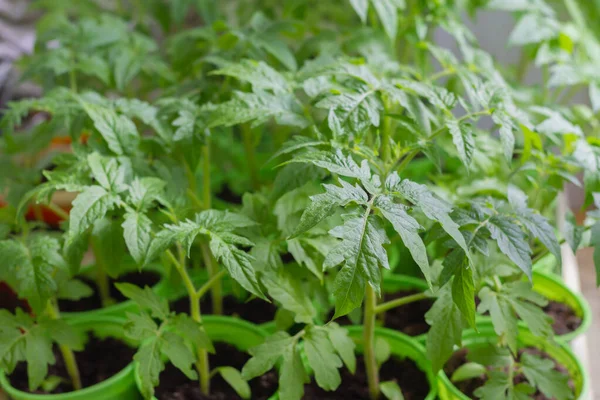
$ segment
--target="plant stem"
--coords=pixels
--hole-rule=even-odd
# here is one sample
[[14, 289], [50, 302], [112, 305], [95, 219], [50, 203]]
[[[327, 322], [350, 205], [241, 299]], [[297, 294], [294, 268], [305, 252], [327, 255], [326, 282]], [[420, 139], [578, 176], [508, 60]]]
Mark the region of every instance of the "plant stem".
[[45, 206], [49, 209], [55, 214], [59, 217], [64, 220], [68, 220], [69, 218], [69, 213], [59, 206], [51, 202]]
[[518, 82], [522, 83], [526, 75], [529, 63], [529, 58], [524, 49], [522, 49], [517, 69], [516, 77]]
[[[219, 274], [218, 267], [215, 261], [207, 242], [203, 240], [201, 243], [201, 248], [202, 254], [207, 270], [209, 277], [209, 281], [211, 281]], [[213, 312], [213, 314], [218, 315], [222, 315], [222, 287], [221, 282], [218, 278], [212, 285], [211, 293]]]
[[95, 278], [98, 291], [101, 301], [103, 307], [106, 307], [115, 303], [115, 301], [110, 295], [110, 284], [109, 280], [101, 253], [98, 248], [96, 241], [92, 234], [91, 243], [92, 251], [93, 251], [96, 263], [96, 274]]
[[376, 295], [370, 284], [367, 284], [365, 296], [364, 323], [364, 360], [367, 377], [370, 396], [371, 400], [377, 400], [379, 396], [379, 380], [377, 364], [375, 356], [375, 342], [374, 338], [376, 310]]
[[[79, 370], [76, 359], [72, 350], [68, 347], [64, 345], [59, 345], [59, 349], [63, 358], [67, 372], [71, 380], [72, 385], [75, 390], [80, 390], [82, 387], [80, 375]], [[48, 301], [47, 308], [47, 313], [51, 319], [60, 319], [60, 313], [57, 307], [53, 303], [52, 301]]]
[[205, 209], [211, 209], [211, 181], [210, 168], [211, 164], [210, 141], [210, 136], [207, 134], [205, 138], [206, 142], [202, 148], [202, 161], [203, 183], [203, 201]]
[[[181, 277], [188, 294], [190, 305], [190, 315], [195, 322], [202, 323], [200, 305], [200, 298], [197, 293], [193, 283], [183, 264], [179, 262], [173, 253], [167, 249], [166, 253], [168, 257], [174, 265]], [[204, 395], [208, 395], [210, 391], [210, 371], [207, 351], [204, 349], [197, 348], [197, 353], [196, 368], [199, 374], [200, 386], [201, 391]]]
[[374, 312], [377, 314], [383, 313], [391, 309], [408, 304], [414, 302], [426, 299], [427, 295], [424, 293], [419, 293], [407, 296], [406, 296], [390, 301], [380, 304], [375, 307]]
[[[381, 142], [381, 157], [384, 162], [387, 162], [391, 157], [390, 141], [391, 137], [392, 125], [392, 118], [388, 116], [384, 116], [383, 119]], [[389, 102], [385, 101], [385, 106], [386, 112], [389, 112]]]
[[198, 298], [201, 300], [204, 295], [213, 287], [216, 283], [219, 283], [222, 278], [226, 275], [226, 271], [225, 270], [221, 270], [214, 276], [207, 281], [203, 286], [198, 289], [197, 294]]
[[251, 129], [249, 124], [241, 124], [241, 131], [248, 165], [251, 184], [253, 189], [256, 190], [258, 189], [260, 185], [257, 166], [255, 153], [254, 136]]

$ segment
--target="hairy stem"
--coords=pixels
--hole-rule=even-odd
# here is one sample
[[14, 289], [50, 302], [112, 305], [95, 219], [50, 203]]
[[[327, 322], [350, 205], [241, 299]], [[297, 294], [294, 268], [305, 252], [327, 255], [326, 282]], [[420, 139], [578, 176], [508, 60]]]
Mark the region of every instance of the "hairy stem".
[[209, 135], [206, 135], [206, 142], [202, 148], [202, 164], [203, 186], [203, 198], [204, 208], [209, 209], [211, 208], [211, 175], [210, 175], [211, 157]]
[[[213, 280], [219, 273], [219, 268], [206, 241], [201, 241], [201, 249], [204, 262], [209, 276], [209, 280]], [[218, 315], [222, 314], [222, 302], [223, 300], [221, 280], [216, 280], [212, 285], [211, 293], [213, 312], [213, 314]]]
[[55, 204], [51, 202], [45, 206], [49, 209], [55, 214], [59, 217], [64, 220], [68, 220], [69, 218], [69, 213], [62, 208], [56, 204]]
[[[381, 132], [382, 133], [381, 138], [381, 149], [380, 149], [382, 160], [386, 162], [391, 159], [391, 154], [390, 143], [392, 127], [392, 118], [388, 116], [384, 116], [383, 120], [383, 124]], [[386, 101], [385, 107], [387, 112], [389, 112], [389, 105]]]
[[[63, 358], [67, 372], [70, 378], [74, 390], [80, 390], [82, 387], [80, 375], [79, 370], [76, 359], [73, 352], [70, 348], [65, 345], [59, 345], [59, 349]], [[60, 313], [57, 306], [53, 304], [53, 302], [49, 300], [47, 307], [47, 313], [50, 318], [55, 319], [60, 319]]]
[[[193, 283], [183, 264], [179, 262], [173, 253], [168, 249], [166, 253], [180, 275], [187, 291], [190, 303], [190, 315], [195, 322], [202, 323], [200, 305], [200, 298], [197, 293]], [[196, 368], [199, 374], [200, 386], [201, 391], [204, 395], [208, 395], [210, 392], [210, 371], [208, 359], [208, 354], [206, 350], [198, 348], [196, 354]]]
[[244, 146], [249, 172], [251, 184], [254, 190], [258, 189], [260, 185], [257, 165], [255, 153], [254, 136], [252, 132], [249, 124], [241, 124], [241, 130]]
[[198, 298], [201, 300], [204, 295], [216, 284], [220, 283], [220, 280], [226, 275], [226, 271], [224, 270], [220, 270], [216, 275], [211, 278], [198, 289], [197, 294]]
[[364, 324], [364, 360], [367, 377], [370, 396], [371, 400], [377, 400], [379, 397], [379, 378], [377, 365], [375, 355], [375, 340], [374, 336], [375, 332], [376, 302], [377, 302], [376, 295], [372, 287], [368, 283], [367, 286], [365, 295]]
[[383, 313], [391, 309], [408, 304], [414, 302], [426, 299], [427, 295], [424, 293], [419, 293], [407, 296], [406, 296], [377, 305], [373, 311], [377, 314]]

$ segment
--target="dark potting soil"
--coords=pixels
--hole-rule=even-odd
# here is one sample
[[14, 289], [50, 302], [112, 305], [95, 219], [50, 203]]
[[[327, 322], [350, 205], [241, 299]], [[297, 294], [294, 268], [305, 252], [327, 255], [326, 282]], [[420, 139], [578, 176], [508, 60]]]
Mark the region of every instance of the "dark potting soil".
[[[152, 287], [160, 281], [160, 274], [149, 271], [143, 271], [141, 272], [131, 272], [123, 275], [116, 279], [110, 279], [110, 294], [113, 299], [118, 302], [127, 300], [114, 285], [114, 283], [130, 283], [143, 288], [145, 286]], [[102, 308], [102, 302], [95, 282], [87, 278], [79, 278], [95, 290], [91, 296], [76, 301], [66, 300], [59, 300], [59, 310], [66, 312], [78, 312], [94, 310]]]
[[[385, 312], [384, 317], [383, 326], [401, 332], [410, 336], [417, 336], [429, 332], [429, 326], [425, 320], [425, 314], [432, 306], [434, 300], [425, 299], [400, 306]], [[383, 301], [389, 301], [421, 292], [414, 290], [407, 290], [386, 294], [385, 293]], [[353, 323], [346, 315], [335, 320], [339, 325], [349, 325]], [[333, 311], [329, 315], [330, 320], [333, 316]]]
[[28, 303], [24, 300], [19, 299], [17, 295], [8, 285], [3, 282], [0, 282], [0, 309], [5, 309], [13, 313], [15, 312], [17, 308], [21, 308], [24, 312], [29, 312], [30, 310]]
[[[384, 326], [401, 332], [410, 336], [417, 336], [428, 332], [430, 327], [425, 320], [425, 314], [431, 307], [434, 301], [430, 299], [426, 299], [420, 301], [412, 302], [385, 312], [384, 317]], [[384, 301], [389, 301], [415, 294], [421, 292], [414, 290], [408, 290], [385, 294]]]
[[[157, 400], [232, 400], [240, 398], [232, 388], [218, 374], [211, 379], [211, 394], [208, 396], [201, 394], [198, 381], [191, 381], [182, 373], [169, 363], [166, 368], [160, 375], [160, 383], [155, 392]], [[240, 370], [251, 356], [239, 350], [234, 346], [223, 343], [215, 343], [216, 354], [210, 354], [209, 361], [211, 368], [222, 366], [230, 366]], [[274, 394], [278, 386], [278, 377], [274, 371], [269, 371], [264, 375], [249, 381], [253, 400], [265, 400]]]
[[[277, 308], [273, 303], [269, 303], [263, 300], [255, 298], [246, 302], [242, 302], [232, 295], [227, 295], [223, 297], [223, 315], [240, 317], [242, 319], [257, 324], [269, 322], [274, 320]], [[190, 313], [189, 298], [185, 297], [171, 303], [171, 310], [181, 313]], [[212, 314], [212, 300], [209, 292], [204, 298], [201, 303], [201, 309], [204, 314]]]
[[224, 185], [219, 193], [216, 194], [216, 197], [228, 203], [233, 204], [242, 204], [242, 197], [239, 195], [233, 192], [228, 185]]
[[543, 308], [544, 312], [551, 317], [552, 317], [554, 321], [552, 327], [555, 334], [562, 335], [575, 331], [582, 323], [582, 319], [576, 315], [574, 310], [566, 304], [552, 301], [549, 301], [548, 305]]
[[[392, 357], [382, 365], [380, 372], [380, 378], [381, 382], [393, 380], [399, 385], [406, 400], [423, 400], [429, 392], [430, 388], [427, 378], [424, 372], [420, 370], [414, 362], [408, 358], [402, 360]], [[369, 400], [369, 393], [366, 373], [364, 366], [364, 360], [362, 356], [358, 356], [356, 373], [353, 375], [345, 368], [341, 369], [342, 383], [336, 391], [325, 391], [319, 387], [314, 381], [305, 386], [305, 391], [304, 400], [337, 400], [341, 399], [348, 400]]]
[[[79, 370], [83, 388], [97, 384], [106, 380], [119, 372], [129, 364], [132, 360], [135, 350], [119, 340], [109, 337], [101, 339], [91, 334], [88, 342], [87, 342], [83, 351], [74, 353]], [[57, 346], [55, 346], [54, 351], [56, 363], [49, 366], [49, 372], [48, 376], [59, 376], [63, 381], [50, 393], [66, 393], [73, 390], [62, 356]], [[10, 382], [16, 388], [22, 391], [29, 392], [28, 385], [27, 364], [21, 361], [16, 367], [14, 372], [10, 376]], [[38, 389], [35, 393], [43, 394], [44, 392]]]
[[[483, 375], [476, 378], [454, 383], [453, 383], [459, 390], [470, 398], [477, 399], [474, 393], [478, 388], [484, 385], [487, 380], [487, 376]], [[468, 362], [468, 349], [463, 348], [453, 354], [444, 367], [444, 371], [449, 378], [461, 366]], [[541, 358], [553, 360], [553, 358], [541, 350], [534, 347], [527, 347], [518, 351], [519, 357], [524, 353], [532, 354]], [[533, 400], [552, 400], [537, 390], [536, 393], [531, 396]], [[524, 374], [520, 373], [514, 377], [514, 384], [528, 382]], [[563, 374], [568, 375], [568, 370], [563, 366], [555, 362], [555, 370]], [[569, 385], [574, 390], [573, 382], [570, 379]]]

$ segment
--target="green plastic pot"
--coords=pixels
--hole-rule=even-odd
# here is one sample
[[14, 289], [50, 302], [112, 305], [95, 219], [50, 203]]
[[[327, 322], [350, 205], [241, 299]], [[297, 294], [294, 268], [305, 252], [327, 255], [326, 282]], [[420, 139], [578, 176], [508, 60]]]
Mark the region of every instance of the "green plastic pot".
[[[104, 307], [98, 309], [79, 312], [62, 312], [61, 314], [64, 319], [69, 320], [77, 320], [82, 319], [87, 320], [105, 316], [111, 317], [125, 317], [127, 312], [135, 313], [140, 311], [139, 307], [131, 300], [124, 300], [124, 301]], [[159, 296], [164, 297], [168, 296], [171, 292], [168, 282], [164, 277], [155, 285], [152, 288]], [[144, 269], [153, 271], [163, 275], [163, 271], [160, 265], [156, 264], [151, 264]], [[126, 267], [125, 272], [133, 271], [138, 268], [134, 263]], [[82, 275], [90, 274], [93, 269], [93, 266], [89, 266]]]
[[[97, 384], [80, 390], [62, 394], [33, 394], [21, 391], [13, 387], [4, 372], [0, 370], [0, 385], [5, 392], [14, 400], [104, 400], [108, 399], [115, 400], [135, 400], [141, 398], [137, 389], [134, 378], [133, 367], [133, 363], [129, 363], [125, 368], [115, 375], [104, 381]], [[123, 330], [123, 326], [126, 321], [121, 318], [106, 316], [101, 316], [93, 319], [84, 320], [80, 319], [69, 321], [70, 324], [77, 329], [84, 332], [94, 332], [95, 335], [101, 338], [106, 337], [111, 337], [119, 339], [131, 345], [136, 345], [124, 337]]]
[[[385, 328], [378, 327], [375, 331], [375, 336], [385, 339], [390, 344], [391, 355], [403, 358], [408, 358], [414, 361], [421, 370], [425, 373], [430, 386], [430, 390], [427, 396], [424, 400], [431, 400], [436, 399], [437, 389], [435, 376], [432, 371], [431, 366], [426, 354], [425, 349], [422, 344], [413, 338], [404, 334]], [[357, 344], [357, 351], [362, 353], [363, 326], [349, 326], [348, 329], [350, 336]]]
[[568, 342], [581, 335], [590, 327], [592, 320], [592, 312], [589, 303], [582, 296], [568, 288], [559, 276], [555, 274], [540, 271], [533, 272], [533, 289], [548, 299], [557, 302], [565, 304], [574, 310], [575, 314], [582, 319], [581, 325], [575, 330], [564, 335], [557, 336], [557, 339]]
[[[565, 343], [559, 342], [552, 342], [534, 335], [529, 330], [524, 327], [519, 327], [519, 335], [518, 337], [519, 347], [531, 346], [542, 350], [566, 368], [575, 386], [575, 398], [582, 400], [586, 398], [589, 388], [589, 379], [583, 367], [580, 362]], [[479, 333], [472, 330], [467, 330], [463, 335], [463, 345], [467, 348], [474, 349], [497, 343], [497, 336], [492, 325], [489, 323], [478, 324]], [[440, 400], [469, 400], [450, 380], [443, 370], [438, 373], [438, 392]]]
[[[210, 339], [214, 342], [223, 342], [235, 346], [241, 351], [245, 351], [264, 342], [265, 338], [268, 336], [267, 332], [258, 326], [240, 319], [224, 316], [216, 316], [206, 315], [202, 317], [202, 322]], [[140, 391], [141, 383], [139, 379], [139, 375], [135, 372], [134, 377], [136, 386], [137, 396], [140, 397]], [[136, 371], [139, 365], [136, 361], [133, 367]], [[153, 400], [158, 400], [154, 396]]]

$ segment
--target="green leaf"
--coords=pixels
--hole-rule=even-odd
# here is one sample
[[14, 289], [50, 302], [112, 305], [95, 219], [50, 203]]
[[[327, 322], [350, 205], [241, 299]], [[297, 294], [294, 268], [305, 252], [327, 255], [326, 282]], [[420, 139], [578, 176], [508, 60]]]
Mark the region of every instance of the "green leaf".
[[122, 226], [125, 243], [130, 254], [138, 265], [144, 265], [149, 251], [152, 240], [150, 232], [152, 231], [152, 222], [147, 216], [138, 212], [126, 212]]
[[430, 283], [431, 279], [431, 275], [428, 257], [424, 243], [418, 232], [421, 228], [418, 222], [406, 212], [406, 207], [402, 205], [393, 203], [392, 199], [386, 196], [377, 196], [375, 206], [392, 225], [394, 229], [400, 236], [404, 244], [410, 252], [414, 260], [420, 268], [427, 282]]
[[459, 382], [476, 378], [486, 375], [488, 369], [483, 365], [473, 362], [469, 362], [462, 365], [452, 373], [451, 382]]
[[428, 358], [431, 360], [433, 371], [436, 372], [440, 370], [453, 353], [455, 346], [461, 346], [462, 333], [464, 326], [461, 313], [452, 298], [452, 294], [447, 284], [440, 292], [439, 296], [429, 311], [424, 315], [427, 322], [431, 327], [428, 333], [426, 347]]
[[280, 383], [279, 390], [281, 399], [292, 400], [300, 400], [304, 391], [304, 383], [308, 380], [300, 354], [295, 348], [287, 347], [284, 352], [280, 372]]
[[211, 235], [209, 245], [213, 254], [220, 263], [226, 268], [232, 278], [239, 283], [242, 287], [260, 298], [265, 298], [260, 285], [259, 285], [253, 265], [253, 258], [249, 254], [226, 242], [223, 237], [215, 235]]
[[166, 182], [161, 179], [153, 177], [146, 177], [142, 178], [135, 178], [129, 188], [130, 202], [135, 206], [138, 211], [146, 211], [152, 204], [155, 201], [162, 195], [166, 184]]
[[387, 35], [391, 40], [395, 40], [396, 38], [398, 27], [398, 14], [399, 8], [404, 8], [404, 0], [371, 0], [374, 8], [380, 20]]
[[476, 397], [486, 400], [498, 399], [499, 400], [513, 400], [513, 397], [509, 394], [510, 390], [513, 386], [513, 383], [506, 372], [495, 370], [489, 373], [489, 378], [484, 385], [478, 388], [474, 392]]
[[140, 387], [143, 397], [147, 399], [152, 398], [154, 393], [154, 387], [158, 386], [160, 373], [165, 367], [161, 354], [160, 347], [160, 337], [157, 336], [142, 344], [134, 356], [134, 360], [138, 362], [138, 367], [136, 371], [140, 380]]
[[81, 235], [95, 222], [105, 216], [107, 212], [115, 208], [119, 201], [119, 197], [100, 186], [89, 186], [81, 193], [77, 197], [73, 202], [73, 207], [70, 213], [69, 234], [69, 241], [73, 241], [77, 237]]
[[481, 301], [477, 309], [479, 313], [489, 312], [491, 317], [495, 332], [499, 335], [501, 341], [507, 344], [512, 351], [516, 353], [518, 327], [516, 318], [510, 304], [505, 297], [499, 295], [487, 287], [483, 287], [478, 294]]
[[287, 332], [279, 331], [267, 338], [264, 343], [249, 349], [249, 353], [252, 357], [244, 366], [242, 370], [242, 375], [244, 379], [248, 380], [261, 375], [272, 369], [278, 360], [282, 357], [286, 347], [295, 346], [295, 341]]
[[139, 134], [135, 125], [130, 119], [122, 115], [118, 115], [114, 110], [90, 103], [81, 101], [84, 109], [93, 121], [95, 127], [105, 140], [110, 150], [117, 155], [131, 154], [137, 149], [139, 141]]
[[304, 339], [304, 348], [308, 361], [314, 372], [316, 380], [318, 385], [325, 390], [330, 391], [336, 390], [341, 383], [341, 377], [338, 370], [342, 365], [342, 361], [338, 356], [330, 340], [326, 329], [314, 326], [310, 326], [306, 328]]
[[226, 126], [231, 126], [253, 121], [253, 126], [257, 126], [265, 123], [272, 118], [276, 120], [278, 124], [291, 126], [299, 128], [303, 128], [309, 125], [309, 123], [304, 116], [301, 105], [295, 97], [291, 94], [278, 93], [272, 94], [261, 90], [257, 90], [253, 93], [234, 92], [235, 97], [230, 101], [216, 105], [211, 111], [209, 127]]
[[27, 371], [29, 382], [29, 387], [30, 391], [34, 391], [43, 383], [48, 373], [48, 365], [56, 363], [52, 347], [52, 343], [45, 330], [38, 326], [30, 328], [25, 340], [25, 358], [27, 361]]
[[554, 361], [548, 359], [544, 359], [528, 353], [523, 353], [520, 360], [523, 373], [530, 383], [532, 385], [538, 388], [546, 397], [558, 400], [567, 400], [575, 398], [572, 390], [569, 386], [569, 376], [556, 370]]
[[512, 218], [501, 215], [497, 215], [489, 219], [487, 226], [493, 239], [495, 239], [501, 251], [511, 259], [527, 276], [531, 281], [532, 277], [532, 269], [531, 252], [525, 234]]
[[125, 255], [125, 250], [122, 238], [123, 236], [123, 229], [117, 220], [105, 218], [94, 221], [91, 237], [91, 241], [94, 251], [96, 259], [96, 263], [102, 266], [111, 278], [116, 278], [122, 271], [122, 261]]
[[448, 129], [453, 138], [453, 142], [458, 152], [459, 157], [462, 162], [467, 168], [470, 166], [473, 153], [475, 149], [475, 143], [471, 126], [467, 123], [461, 122], [455, 119], [447, 118], [445, 122]]
[[82, 281], [77, 279], [72, 279], [58, 286], [57, 298], [62, 299], [66, 299], [74, 301], [80, 300], [80, 299], [92, 296], [94, 294], [94, 290], [92, 288]]
[[470, 253], [467, 245], [457, 223], [453, 221], [449, 215], [452, 210], [449, 204], [442, 200], [437, 198], [425, 185], [418, 184], [407, 179], [401, 181], [397, 174], [393, 173], [386, 179], [386, 188], [392, 192], [397, 193], [412, 203], [419, 207], [428, 218], [440, 223], [442, 227], [456, 242], [465, 252], [468, 256]]
[[340, 180], [341, 187], [324, 183], [325, 193], [316, 195], [310, 197], [311, 201], [310, 205], [306, 208], [297, 227], [292, 237], [296, 237], [302, 233], [307, 231], [315, 226], [320, 222], [334, 213], [337, 207], [349, 205], [349, 203], [366, 204], [368, 197], [367, 193], [357, 185], [353, 186], [343, 180]]
[[108, 191], [115, 193], [119, 193], [126, 190], [125, 177], [126, 172], [124, 167], [120, 166], [116, 158], [104, 157], [97, 153], [92, 153], [87, 158], [90, 169], [95, 180], [104, 188]]
[[375, 359], [378, 366], [380, 366], [390, 359], [391, 353], [391, 347], [388, 341], [381, 337], [376, 337], [375, 340], [374, 350], [375, 354]]
[[389, 243], [388, 239], [379, 217], [370, 214], [370, 206], [363, 215], [347, 215], [344, 224], [329, 231], [331, 235], [340, 239], [340, 243], [329, 252], [324, 262], [324, 266], [328, 268], [343, 264], [335, 279], [333, 291], [335, 299], [335, 312], [334, 319], [347, 314], [361, 305], [367, 284], [371, 285], [377, 294], [380, 294], [381, 268], [389, 269], [389, 265], [386, 251], [383, 245]]
[[325, 169], [332, 173], [337, 175], [359, 179], [362, 183], [367, 185], [370, 183], [371, 173], [367, 160], [362, 160], [360, 167], [354, 160], [351, 155], [345, 155], [341, 150], [337, 149], [333, 152], [319, 151], [315, 150], [300, 154], [288, 162], [293, 163], [309, 163]]
[[126, 297], [132, 300], [143, 309], [151, 310], [152, 316], [161, 320], [166, 320], [169, 315], [169, 309], [167, 301], [159, 296], [150, 288], [146, 286], [144, 289], [140, 288], [132, 284], [126, 283], [116, 283], [115, 285], [120, 292]]
[[369, 1], [367, 0], [350, 0], [350, 3], [356, 12], [359, 16], [362, 22], [365, 23], [367, 19], [368, 9], [369, 5]]
[[381, 391], [388, 400], [404, 400], [404, 397], [400, 387], [395, 381], [384, 381], [386, 382], [381, 382], [379, 386]]
[[355, 343], [348, 335], [348, 331], [344, 328], [334, 322], [330, 322], [325, 328], [327, 330], [331, 343], [342, 360], [350, 372], [354, 374], [356, 369]]
[[382, 101], [375, 95], [375, 90], [364, 87], [357, 92], [350, 92], [331, 95], [323, 99], [316, 104], [316, 107], [333, 111], [338, 119], [343, 130], [347, 132], [352, 132], [358, 135], [364, 134], [366, 130], [372, 127], [379, 127], [380, 123], [380, 115], [383, 108]]
[[276, 93], [279, 92], [291, 92], [291, 88], [288, 82], [281, 74], [264, 62], [245, 59], [237, 63], [232, 63], [228, 64], [224, 67], [210, 73], [213, 74], [230, 76], [242, 81], [250, 83], [254, 89], [263, 90], [271, 90]]
[[554, 229], [547, 219], [535, 211], [527, 207], [527, 199], [526, 195], [514, 186], [510, 185], [508, 191], [508, 197], [511, 204], [516, 210], [518, 219], [534, 237], [536, 237], [556, 258], [560, 266], [562, 262], [561, 250], [559, 243], [554, 232]]
[[205, 349], [212, 353], [216, 352], [215, 351], [214, 347], [209, 337], [202, 325], [194, 320], [186, 314], [178, 314], [169, 321], [169, 325], [178, 331], [181, 335], [198, 349]]
[[151, 337], [154, 337], [158, 335], [158, 327], [150, 315], [145, 312], [137, 314], [127, 312], [126, 315], [128, 320], [124, 326], [124, 332], [127, 337], [134, 340], [143, 341]]
[[312, 304], [311, 299], [298, 279], [285, 269], [282, 268], [278, 270], [262, 274], [262, 282], [266, 287], [270, 296], [282, 305], [282, 307], [290, 311], [295, 315], [294, 320], [298, 323], [312, 323], [316, 315], [316, 311]]
[[56, 320], [43, 320], [38, 322], [38, 326], [42, 327], [50, 337], [52, 340], [61, 345], [67, 346], [72, 350], [77, 351], [81, 351], [84, 349], [85, 339], [85, 335], [76, 329], [64, 320], [58, 319]]
[[0, 268], [0, 280], [7, 282], [11, 287], [18, 287], [17, 272], [23, 264], [30, 263], [28, 250], [22, 243], [14, 240], [4, 240], [0, 242], [0, 254], [2, 254], [4, 264], [3, 268]]
[[194, 369], [194, 365], [196, 361], [196, 358], [194, 354], [185, 344], [185, 343], [181, 337], [171, 332], [166, 331], [162, 333], [161, 340], [161, 353], [169, 359], [173, 365], [186, 375], [189, 379], [194, 380], [198, 378], [197, 373]]
[[222, 377], [235, 391], [242, 399], [251, 399], [251, 390], [246, 380], [244, 380], [240, 372], [235, 368], [225, 366], [227, 367], [220, 367], [217, 369], [219, 373]]
[[452, 298], [458, 308], [469, 325], [475, 330], [475, 290], [473, 278], [473, 273], [466, 258], [463, 260], [463, 265], [458, 267], [452, 284]]

